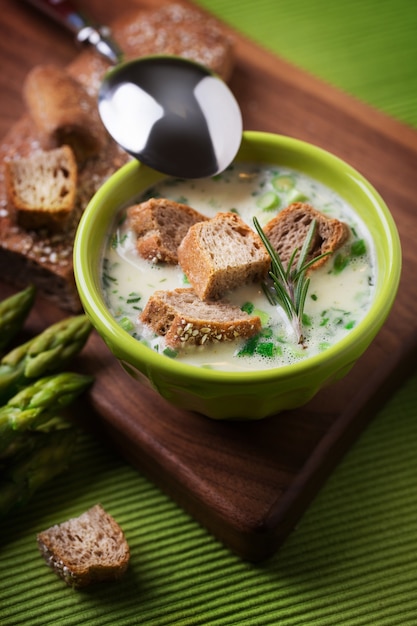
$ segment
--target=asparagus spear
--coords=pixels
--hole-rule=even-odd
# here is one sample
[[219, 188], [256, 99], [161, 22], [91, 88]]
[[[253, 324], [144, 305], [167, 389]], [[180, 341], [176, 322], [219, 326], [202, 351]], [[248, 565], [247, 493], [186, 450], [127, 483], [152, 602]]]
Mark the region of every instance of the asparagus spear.
[[66, 424], [60, 413], [67, 406], [92, 383], [92, 377], [70, 372], [63, 372], [38, 379], [33, 384], [26, 387], [9, 400], [7, 404], [0, 408], [0, 459], [9, 456], [14, 443], [23, 433], [38, 432], [50, 432], [65, 428]]
[[35, 379], [62, 369], [69, 360], [82, 349], [92, 329], [91, 323], [85, 315], [79, 315], [62, 320], [50, 326], [44, 331], [27, 342], [17, 347], [4, 356], [0, 363], [0, 404], [4, 403], [21, 388], [30, 383]]
[[32, 307], [35, 296], [35, 289], [32, 285], [25, 289], [1, 301], [0, 302], [0, 351], [3, 351], [21, 329]]
[[49, 433], [32, 433], [29, 438], [33, 443], [33, 448], [29, 454], [23, 453], [16, 455], [13, 460], [1, 468], [0, 491], [0, 518], [6, 515], [13, 507], [25, 504], [36, 491], [40, 487], [63, 471], [67, 468], [75, 445], [77, 431], [73, 426], [66, 429]]
[[77, 427], [59, 413], [74, 401], [92, 382], [92, 377], [70, 372], [63, 372], [38, 379], [33, 384], [26, 387], [13, 397], [0, 410], [0, 519], [16, 505], [25, 503], [39, 487], [67, 468], [76, 441]]

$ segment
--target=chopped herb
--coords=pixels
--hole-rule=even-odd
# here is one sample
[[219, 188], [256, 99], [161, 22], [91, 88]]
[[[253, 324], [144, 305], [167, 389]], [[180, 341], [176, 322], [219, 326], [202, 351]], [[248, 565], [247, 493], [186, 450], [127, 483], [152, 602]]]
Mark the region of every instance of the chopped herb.
[[125, 234], [120, 237], [120, 234], [117, 230], [117, 232], [113, 234], [112, 239], [111, 237], [110, 245], [112, 249], [116, 249], [119, 245], [121, 245], [125, 242], [127, 238], [127, 234]]
[[259, 342], [259, 335], [255, 335], [255, 336], [248, 339], [240, 350], [238, 351], [237, 356], [252, 356], [255, 352], [257, 346]]
[[346, 267], [347, 266], [349, 261], [348, 257], [340, 253], [335, 256], [333, 264], [333, 273], [338, 274], [342, 272]]
[[353, 243], [351, 247], [351, 252], [352, 256], [361, 256], [365, 254], [367, 250], [366, 247], [365, 241], [362, 239], [358, 239], [353, 242]]
[[129, 296], [127, 300], [126, 299], [127, 304], [134, 304], [138, 303], [141, 299], [141, 296], [138, 294], [132, 292]]
[[177, 356], [178, 352], [175, 350], [169, 347], [166, 347], [165, 349], [164, 347], [163, 354], [166, 356], [170, 358], [174, 358]]
[[118, 283], [117, 279], [114, 277], [105, 272], [103, 272], [102, 276], [102, 280], [105, 287], [108, 289], [111, 283], [116, 284]]
[[241, 310], [249, 314], [252, 314], [254, 307], [253, 303], [249, 302], [245, 302], [241, 307]]
[[262, 342], [257, 345], [256, 349], [256, 353], [262, 356], [266, 357], [271, 358], [275, 355], [274, 344], [271, 342]]
[[310, 296], [313, 301], [317, 301], [318, 297], [317, 294], [311, 294], [311, 296]]
[[320, 323], [321, 328], [322, 327], [327, 326], [330, 320], [329, 317], [322, 317], [322, 319]]
[[304, 326], [312, 327], [312, 321], [310, 316], [305, 313], [303, 313], [302, 318], [302, 322]]

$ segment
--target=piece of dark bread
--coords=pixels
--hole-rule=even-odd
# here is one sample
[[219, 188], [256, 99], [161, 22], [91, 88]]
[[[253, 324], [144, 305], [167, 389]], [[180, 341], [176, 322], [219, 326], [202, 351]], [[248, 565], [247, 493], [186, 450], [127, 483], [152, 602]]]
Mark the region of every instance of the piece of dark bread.
[[219, 212], [212, 219], [192, 225], [178, 248], [178, 258], [181, 266], [195, 292], [203, 300], [219, 299], [228, 292], [242, 285], [263, 280], [267, 274], [270, 266], [270, 258], [259, 236], [236, 214], [231, 212], [225, 213]]
[[63, 68], [49, 64], [34, 67], [27, 76], [23, 86], [23, 94], [28, 111], [36, 126], [44, 148], [48, 149], [63, 145], [69, 145], [75, 154], [77, 161], [81, 163], [90, 157], [99, 155], [105, 147], [107, 140], [107, 133], [99, 117], [96, 99], [89, 94], [86, 88]]
[[60, 524], [51, 527], [37, 535], [38, 547], [48, 566], [70, 586], [77, 588], [84, 587], [93, 583], [118, 579], [123, 575], [128, 566], [130, 558], [130, 550], [122, 530], [113, 517], [106, 512], [101, 505], [99, 503], [76, 518], [72, 518]]
[[[300, 251], [302, 247], [313, 219], [317, 221], [317, 228], [306, 261], [311, 260], [321, 254], [335, 251], [346, 241], [350, 234], [349, 227], [344, 223], [335, 218], [330, 218], [307, 203], [293, 203], [281, 211], [264, 226], [263, 230], [272, 245], [277, 252], [285, 268], [286, 267], [294, 250]], [[327, 262], [329, 254], [310, 266], [309, 271], [317, 269]], [[295, 264], [299, 256], [299, 252], [294, 259]]]
[[261, 330], [261, 322], [259, 317], [255, 315], [249, 315], [238, 307], [226, 301], [217, 301], [203, 302], [191, 288], [179, 288], [171, 291], [156, 291], [150, 298], [140, 317], [141, 322], [152, 328], [155, 333], [165, 337], [166, 344], [174, 348], [180, 348], [189, 345], [200, 345], [249, 338]]
[[204, 221], [208, 218], [187, 205], [163, 198], [152, 198], [147, 201], [132, 206], [127, 209], [127, 218], [130, 226], [137, 236], [136, 246], [140, 255], [147, 260], [155, 263], [159, 261], [174, 264], [178, 264], [178, 248], [189, 227], [198, 222]]
[[[0, 278], [22, 289], [30, 284], [36, 285], [38, 295], [46, 298], [61, 308], [76, 313], [82, 309], [75, 283], [73, 269], [73, 243], [79, 220], [88, 202], [100, 186], [118, 169], [130, 159], [105, 132], [105, 143], [100, 152], [79, 164], [77, 191], [74, 210], [63, 233], [49, 233], [47, 229], [35, 231], [25, 229], [18, 225], [14, 208], [7, 199], [4, 170], [4, 161], [25, 158], [42, 149], [47, 135], [34, 122], [29, 112], [12, 126], [0, 146]], [[174, 52], [204, 64], [227, 80], [230, 76], [234, 61], [233, 42], [219, 22], [197, 9], [174, 4], [154, 9], [133, 9], [123, 13], [110, 25], [114, 36], [128, 59], [138, 58], [147, 54]], [[65, 69], [66, 73], [81, 84], [86, 92], [95, 102], [102, 79], [109, 66], [105, 59], [91, 48], [86, 48]]]
[[52, 232], [61, 231], [65, 228], [75, 205], [77, 178], [77, 165], [73, 152], [69, 146], [65, 145], [49, 151], [39, 151], [28, 157], [5, 162], [6, 189], [8, 197], [16, 212], [18, 224], [25, 229], [34, 229], [45, 228]]

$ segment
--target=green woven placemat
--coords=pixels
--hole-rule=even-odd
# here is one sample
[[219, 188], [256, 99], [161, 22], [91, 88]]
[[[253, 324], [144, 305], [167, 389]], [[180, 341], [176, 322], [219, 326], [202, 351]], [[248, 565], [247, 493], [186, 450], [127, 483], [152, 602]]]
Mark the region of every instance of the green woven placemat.
[[[0, 527], [0, 626], [27, 625], [217, 625], [338, 625], [409, 626], [417, 624], [417, 489], [417, 373], [411, 377], [377, 416], [331, 477], [301, 521], [274, 558], [260, 565], [247, 564], [233, 555], [139, 473], [99, 442], [84, 434], [80, 440], [72, 472], [61, 476], [39, 493], [29, 508], [12, 515]], [[362, 99], [417, 127], [416, 10], [414, 1], [363, 0], [339, 3], [322, 0], [282, 2], [273, 0], [199, 0], [201, 4], [266, 47]], [[36, 532], [85, 510], [99, 501], [123, 526], [132, 550], [131, 566], [123, 581], [79, 592], [67, 588], [45, 565], [36, 549]]]

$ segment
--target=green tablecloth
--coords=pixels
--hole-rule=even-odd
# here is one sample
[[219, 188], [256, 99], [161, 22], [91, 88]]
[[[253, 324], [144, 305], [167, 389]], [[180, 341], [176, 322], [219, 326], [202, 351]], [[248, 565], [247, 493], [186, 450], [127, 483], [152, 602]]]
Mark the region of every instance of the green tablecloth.
[[[49, 625], [111, 624], [180, 625], [250, 624], [309, 625], [417, 625], [417, 374], [413, 374], [377, 416], [334, 473], [276, 556], [261, 565], [248, 564], [231, 554], [144, 477], [94, 439], [84, 435], [78, 449], [72, 473], [61, 476], [41, 492], [28, 510], [14, 514], [2, 528], [0, 547], [0, 625], [7, 626], [20, 624]], [[326, 0], [256, 0], [200, 0], [200, 4], [272, 51], [409, 124], [417, 127], [417, 4], [412, 0], [350, 0], [342, 3]], [[82, 592], [71, 591], [44, 566], [35, 544], [36, 532], [86, 509], [100, 501], [122, 524], [132, 549], [131, 567], [123, 582]]]

